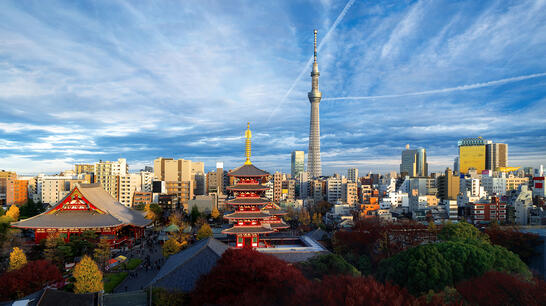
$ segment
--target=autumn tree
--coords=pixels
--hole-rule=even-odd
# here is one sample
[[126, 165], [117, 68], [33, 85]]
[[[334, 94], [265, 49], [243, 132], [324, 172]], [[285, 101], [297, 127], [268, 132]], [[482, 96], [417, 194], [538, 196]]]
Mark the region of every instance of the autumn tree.
[[174, 237], [170, 237], [163, 245], [162, 251], [164, 257], [168, 257], [169, 256], [177, 253], [181, 250], [183, 245], [187, 243], [185, 240], [183, 243], [178, 242]]
[[346, 275], [328, 275], [313, 289], [312, 305], [324, 305], [328, 306], [347, 305], [386, 305], [390, 306], [399, 305], [417, 305], [416, 299], [405, 289], [389, 283], [384, 284], [377, 281], [371, 277], [354, 277]]
[[75, 279], [74, 288], [74, 292], [78, 294], [85, 293], [92, 293], [97, 292], [103, 290], [103, 276], [97, 265], [90, 257], [86, 255], [82, 259], [74, 268], [73, 276]]
[[306, 226], [310, 225], [311, 221], [311, 218], [309, 212], [306, 208], [302, 208], [299, 213], [298, 218], [299, 222], [303, 225]]
[[23, 251], [19, 248], [18, 247], [14, 247], [9, 257], [9, 266], [8, 271], [15, 270], [22, 268], [23, 266], [27, 264], [27, 260], [26, 256]]
[[19, 218], [20, 211], [18, 207], [14, 204], [12, 204], [6, 213], [6, 217], [7, 216], [13, 220], [13, 221], [17, 221]]
[[537, 255], [536, 248], [543, 243], [539, 235], [531, 233], [525, 233], [513, 227], [501, 227], [497, 225], [491, 225], [486, 228], [485, 232], [488, 236], [491, 242], [491, 243], [502, 246], [515, 253], [518, 254], [523, 261], [528, 264], [535, 255]]
[[213, 233], [211, 228], [209, 224], [205, 223], [200, 227], [200, 228], [197, 233], [197, 239], [200, 240], [206, 238], [211, 237]]
[[456, 285], [457, 290], [470, 305], [482, 305], [486, 306], [501, 305], [522, 305], [531, 306], [546, 305], [546, 284], [543, 280], [535, 279], [529, 281], [519, 276], [495, 271], [491, 271], [473, 279], [462, 282]]
[[62, 274], [56, 266], [45, 260], [38, 260], [36, 261], [31, 261], [19, 269], [6, 272], [0, 276], [0, 300], [12, 300], [20, 298], [37, 291], [52, 283], [57, 282], [62, 280]]
[[269, 305], [273, 304], [284, 305], [309, 305], [309, 297], [310, 283], [297, 268], [273, 256], [261, 253], [251, 249], [227, 249], [210, 273], [200, 278], [191, 296], [191, 305], [202, 305], [206, 304], [213, 305]]
[[156, 221], [155, 220], [157, 217], [153, 211], [151, 209], [151, 204], [146, 204], [144, 210], [146, 214], [145, 213], [145, 218], [152, 220]]
[[219, 210], [215, 207], [214, 207], [211, 212], [211, 216], [213, 219], [217, 219], [220, 215], [220, 214]]
[[101, 239], [94, 251], [93, 257], [95, 261], [96, 261], [101, 270], [105, 270], [106, 264], [111, 257], [111, 250], [110, 245], [106, 239]]
[[43, 253], [44, 258], [59, 267], [63, 267], [65, 259], [65, 248], [64, 250], [65, 243], [63, 239], [57, 234], [50, 234], [45, 240], [45, 247]]

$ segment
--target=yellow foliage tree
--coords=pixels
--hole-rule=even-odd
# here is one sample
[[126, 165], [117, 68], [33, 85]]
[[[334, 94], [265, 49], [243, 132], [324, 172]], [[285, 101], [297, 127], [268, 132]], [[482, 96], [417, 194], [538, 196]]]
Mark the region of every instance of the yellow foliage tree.
[[13, 204], [13, 206], [12, 204], [6, 213], [6, 216], [10, 217], [13, 221], [17, 221], [19, 218], [20, 211], [18, 207], [17, 206]]
[[204, 223], [200, 228], [197, 233], [197, 239], [202, 239], [207, 238], [212, 236], [212, 230], [209, 224], [208, 223]]
[[[179, 243], [174, 237], [171, 237], [164, 243], [163, 248], [163, 253], [164, 257], [167, 257], [174, 254], [178, 253], [182, 248], [183, 244]], [[186, 241], [183, 242], [186, 243]]]
[[9, 265], [8, 271], [20, 269], [21, 268], [27, 264], [27, 260], [26, 256], [23, 251], [19, 248], [15, 246], [10, 254]]
[[150, 205], [151, 204], [146, 204], [145, 207], [146, 216], [144, 216], [148, 219], [152, 219], [151, 220], [155, 219], [155, 213], [151, 210]]
[[217, 219], [220, 215], [220, 214], [219, 210], [215, 207], [214, 207], [211, 213], [211, 216], [213, 219]]
[[74, 284], [74, 292], [78, 294], [87, 293], [92, 293], [97, 292], [103, 290], [103, 274], [99, 269], [97, 265], [89, 256], [85, 255], [82, 259], [74, 268], [73, 276], [76, 280]]

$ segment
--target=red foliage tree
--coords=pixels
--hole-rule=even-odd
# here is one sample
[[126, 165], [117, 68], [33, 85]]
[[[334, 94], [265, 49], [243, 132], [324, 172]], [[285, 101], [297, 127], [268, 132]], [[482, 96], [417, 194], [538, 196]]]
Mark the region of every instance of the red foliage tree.
[[365, 219], [357, 222], [352, 230], [348, 231], [336, 231], [333, 242], [336, 252], [341, 254], [350, 253], [361, 255], [367, 255], [375, 262], [394, 255], [413, 246], [436, 240], [436, 233], [429, 230], [425, 225], [415, 222], [409, 221], [390, 223], [392, 222], [382, 222], [377, 219]]
[[60, 281], [62, 280], [62, 274], [56, 266], [45, 260], [37, 260], [28, 263], [20, 269], [7, 272], [0, 276], [0, 299], [3, 300], [17, 299], [44, 288], [47, 284]]
[[371, 277], [354, 277], [342, 275], [326, 276], [314, 290], [312, 301], [314, 305], [345, 305], [349, 306], [356, 305], [387, 305], [391, 306], [398, 305], [416, 305], [416, 299], [404, 289], [388, 283], [384, 284], [377, 281]]
[[196, 288], [191, 295], [191, 304], [196, 305], [211, 304], [218, 305], [308, 305], [310, 283], [297, 268], [285, 262], [270, 255], [266, 255], [250, 249], [229, 249], [224, 253], [210, 273], [202, 277], [197, 283]]
[[455, 286], [457, 290], [467, 302], [473, 305], [524, 305], [528, 306], [541, 305], [546, 305], [546, 282], [536, 279], [529, 281], [520, 278], [520, 277], [500, 272], [488, 272], [479, 277], [466, 281], [460, 283]]
[[497, 225], [492, 225], [486, 228], [485, 232], [489, 237], [491, 243], [502, 246], [519, 255], [522, 260], [523, 261], [528, 264], [531, 258], [536, 255], [535, 248], [543, 243], [538, 235], [531, 233], [525, 233], [520, 231], [516, 228], [510, 227], [501, 227]]

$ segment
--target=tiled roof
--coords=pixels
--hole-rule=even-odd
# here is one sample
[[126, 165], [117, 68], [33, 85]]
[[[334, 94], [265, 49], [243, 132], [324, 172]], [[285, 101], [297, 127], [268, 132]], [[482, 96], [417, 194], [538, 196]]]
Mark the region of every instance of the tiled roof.
[[235, 226], [231, 228], [222, 231], [223, 234], [253, 234], [251, 233], [260, 234], [271, 233], [275, 231], [270, 227], [268, 228], [264, 227], [268, 225], [264, 224], [263, 226]]
[[260, 219], [267, 218], [271, 217], [271, 215], [263, 212], [262, 211], [250, 212], [246, 212], [236, 211], [230, 214], [224, 215], [224, 218], [229, 219]]
[[267, 198], [237, 198], [233, 199], [226, 201], [227, 204], [236, 205], [256, 204], [266, 204], [270, 202], [271, 201]]
[[268, 188], [268, 187], [261, 185], [253, 185], [237, 184], [239, 185], [232, 186], [228, 186], [227, 188], [228, 190], [239, 191], [250, 191], [263, 190], [267, 190]]
[[280, 223], [268, 223], [271, 227], [271, 228], [275, 229], [279, 229], [288, 228], [289, 226], [289, 225], [283, 222], [278, 222]]
[[158, 273], [148, 286], [159, 287], [163, 288], [180, 290], [186, 292], [193, 290], [198, 279], [203, 275], [209, 273], [223, 253], [228, 249], [227, 245], [211, 237], [198, 242], [187, 249], [169, 257], [166, 262]]
[[227, 174], [230, 176], [250, 177], [261, 176], [265, 176], [269, 175], [269, 173], [260, 169], [256, 167], [252, 164], [248, 165], [244, 165], [235, 169]]
[[141, 212], [128, 208], [114, 199], [108, 192], [104, 190], [100, 184], [78, 184], [76, 187], [87, 200], [106, 215], [88, 211], [54, 211], [63, 201], [73, 193], [71, 192], [56, 205], [47, 211], [38, 215], [18, 222], [12, 223], [12, 226], [23, 228], [34, 228], [38, 227], [45, 228], [56, 228], [79, 227], [83, 228], [107, 226], [128, 225], [132, 225], [142, 227], [149, 225], [153, 220], [146, 219]]

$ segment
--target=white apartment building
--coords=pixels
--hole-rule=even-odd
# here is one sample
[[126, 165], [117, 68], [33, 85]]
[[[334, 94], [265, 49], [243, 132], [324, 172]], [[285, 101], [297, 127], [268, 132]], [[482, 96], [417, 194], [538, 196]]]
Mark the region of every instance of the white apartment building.
[[48, 176], [43, 174], [37, 175], [36, 182], [35, 193], [36, 194], [32, 195], [33, 200], [52, 205], [56, 204], [59, 201], [73, 188], [76, 183], [90, 183], [88, 179], [85, 178], [85, 174], [81, 174], [78, 176]]
[[457, 220], [458, 218], [458, 201], [452, 200], [443, 200], [442, 203], [444, 206], [447, 213], [447, 216], [449, 220]]
[[100, 161], [94, 165], [94, 169], [95, 183], [101, 184], [104, 189], [109, 193], [116, 199], [120, 198], [118, 194], [119, 186], [119, 176], [124, 176], [128, 174], [128, 165], [125, 158], [121, 158], [116, 161]]
[[122, 204], [128, 207], [132, 207], [133, 202], [133, 198], [135, 191], [141, 191], [142, 185], [142, 177], [140, 173], [133, 173], [125, 175], [119, 175], [119, 187], [118, 194], [119, 196], [118, 201]]
[[327, 201], [331, 203], [335, 203], [339, 200], [343, 200], [343, 190], [344, 184], [348, 183], [347, 182], [346, 179], [340, 178], [336, 178], [332, 177], [327, 179], [326, 183], [327, 193], [326, 191], [327, 197]]
[[350, 205], [355, 205], [358, 201], [358, 194], [357, 183], [353, 182], [348, 182], [343, 185], [343, 197], [342, 197], [344, 202]]
[[492, 196], [493, 195], [500, 196], [505, 195], [506, 191], [506, 178], [504, 177], [499, 177], [483, 176], [481, 182], [484, 189], [488, 194]]
[[515, 209], [515, 220], [516, 224], [521, 225], [529, 225], [529, 211], [533, 206], [533, 196], [532, 192], [527, 185], [521, 185], [518, 190], [517, 194], [513, 200], [513, 205]]
[[358, 168], [349, 168], [348, 171], [348, 181], [350, 182], [357, 183], [358, 181]]
[[153, 172], [140, 171], [141, 183], [141, 191], [146, 192], [152, 192], [152, 188], [154, 176]]

